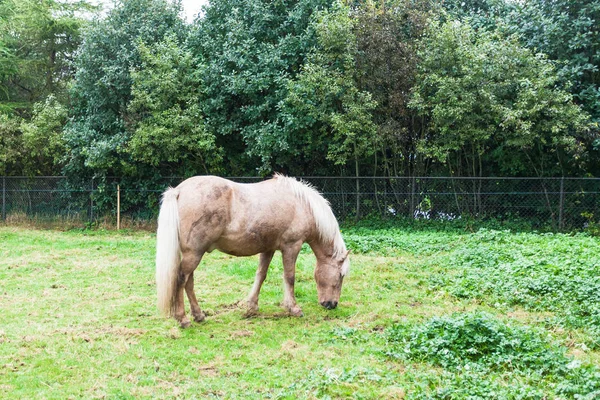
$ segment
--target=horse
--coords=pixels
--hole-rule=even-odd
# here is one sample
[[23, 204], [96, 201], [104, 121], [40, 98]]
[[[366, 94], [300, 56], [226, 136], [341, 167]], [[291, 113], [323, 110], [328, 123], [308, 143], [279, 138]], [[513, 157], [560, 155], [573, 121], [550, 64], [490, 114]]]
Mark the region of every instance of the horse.
[[192, 324], [185, 313], [184, 300], [184, 289], [189, 300], [192, 316], [196, 322], [202, 322], [206, 318], [199, 305], [194, 292], [194, 273], [205, 253], [210, 253], [215, 249], [234, 256], [249, 256], [259, 254], [259, 262], [253, 286], [247, 299], [247, 308], [250, 315], [258, 312], [258, 297], [270, 263], [276, 250], [282, 253], [284, 290], [283, 306], [291, 316], [302, 316], [303, 312], [296, 302], [294, 291], [296, 261], [303, 243], [308, 243], [317, 259], [314, 275], [317, 286], [318, 302], [327, 309], [334, 309], [338, 305], [343, 281], [349, 270], [349, 253], [340, 232], [339, 226], [328, 201], [309, 183], [276, 173], [271, 179], [256, 183], [238, 183], [215, 176], [198, 176], [187, 179], [176, 187], [167, 189], [163, 194], [158, 219], [156, 255], [156, 279], [158, 308], [167, 317], [174, 317], [184, 329]]

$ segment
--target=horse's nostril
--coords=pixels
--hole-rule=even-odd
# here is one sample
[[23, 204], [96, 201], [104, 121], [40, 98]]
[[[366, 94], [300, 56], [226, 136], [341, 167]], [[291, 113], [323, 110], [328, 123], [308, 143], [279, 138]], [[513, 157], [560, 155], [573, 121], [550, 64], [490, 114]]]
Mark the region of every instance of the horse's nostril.
[[327, 309], [331, 310], [332, 309], [336, 308], [338, 303], [335, 301], [324, 301], [326, 302], [321, 302], [320, 304]]

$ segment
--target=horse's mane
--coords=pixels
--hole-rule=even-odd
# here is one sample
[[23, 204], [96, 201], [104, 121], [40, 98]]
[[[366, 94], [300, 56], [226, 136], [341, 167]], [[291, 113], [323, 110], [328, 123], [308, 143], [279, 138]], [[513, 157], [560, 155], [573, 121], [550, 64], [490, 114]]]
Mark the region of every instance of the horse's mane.
[[329, 201], [324, 198], [314, 186], [307, 182], [290, 177], [275, 172], [274, 177], [278, 183], [287, 185], [293, 192], [296, 197], [307, 204], [314, 217], [317, 230], [321, 239], [333, 243], [333, 256], [335, 257], [346, 252], [346, 247], [340, 232], [338, 223], [331, 209]]

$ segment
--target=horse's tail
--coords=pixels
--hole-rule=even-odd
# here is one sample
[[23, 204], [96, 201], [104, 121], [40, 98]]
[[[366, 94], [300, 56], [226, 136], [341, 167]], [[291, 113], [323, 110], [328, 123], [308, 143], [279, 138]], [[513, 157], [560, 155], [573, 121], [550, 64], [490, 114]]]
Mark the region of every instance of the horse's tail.
[[179, 216], [177, 200], [179, 195], [179, 190], [176, 188], [169, 188], [163, 195], [158, 220], [156, 258], [156, 266], [157, 304], [159, 309], [164, 315], [168, 316], [172, 315], [172, 310], [177, 283], [180, 260], [179, 231]]

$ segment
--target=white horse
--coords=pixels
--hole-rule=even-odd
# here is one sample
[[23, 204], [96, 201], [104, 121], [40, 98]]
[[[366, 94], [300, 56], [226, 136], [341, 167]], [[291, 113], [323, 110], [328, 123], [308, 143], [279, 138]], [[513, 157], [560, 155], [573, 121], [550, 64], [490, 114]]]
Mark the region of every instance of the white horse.
[[318, 302], [327, 309], [335, 309], [340, 298], [342, 283], [349, 269], [348, 251], [341, 236], [338, 223], [327, 201], [310, 184], [277, 174], [272, 179], [258, 183], [242, 184], [213, 176], [201, 176], [189, 178], [175, 188], [170, 188], [164, 193], [158, 220], [156, 264], [156, 277], [159, 309], [167, 316], [173, 316], [183, 328], [190, 325], [184, 306], [184, 288], [187, 294], [195, 322], [201, 322], [205, 317], [199, 306], [195, 296], [193, 274], [205, 253], [216, 249], [235, 256], [261, 255], [253, 287], [247, 300], [249, 312], [257, 312], [259, 292], [275, 251], [280, 250], [283, 258], [285, 287], [283, 305], [291, 315], [301, 316], [302, 312], [295, 299], [294, 290], [296, 260], [303, 243], [308, 243], [316, 256], [317, 262], [314, 275], [317, 284]]

